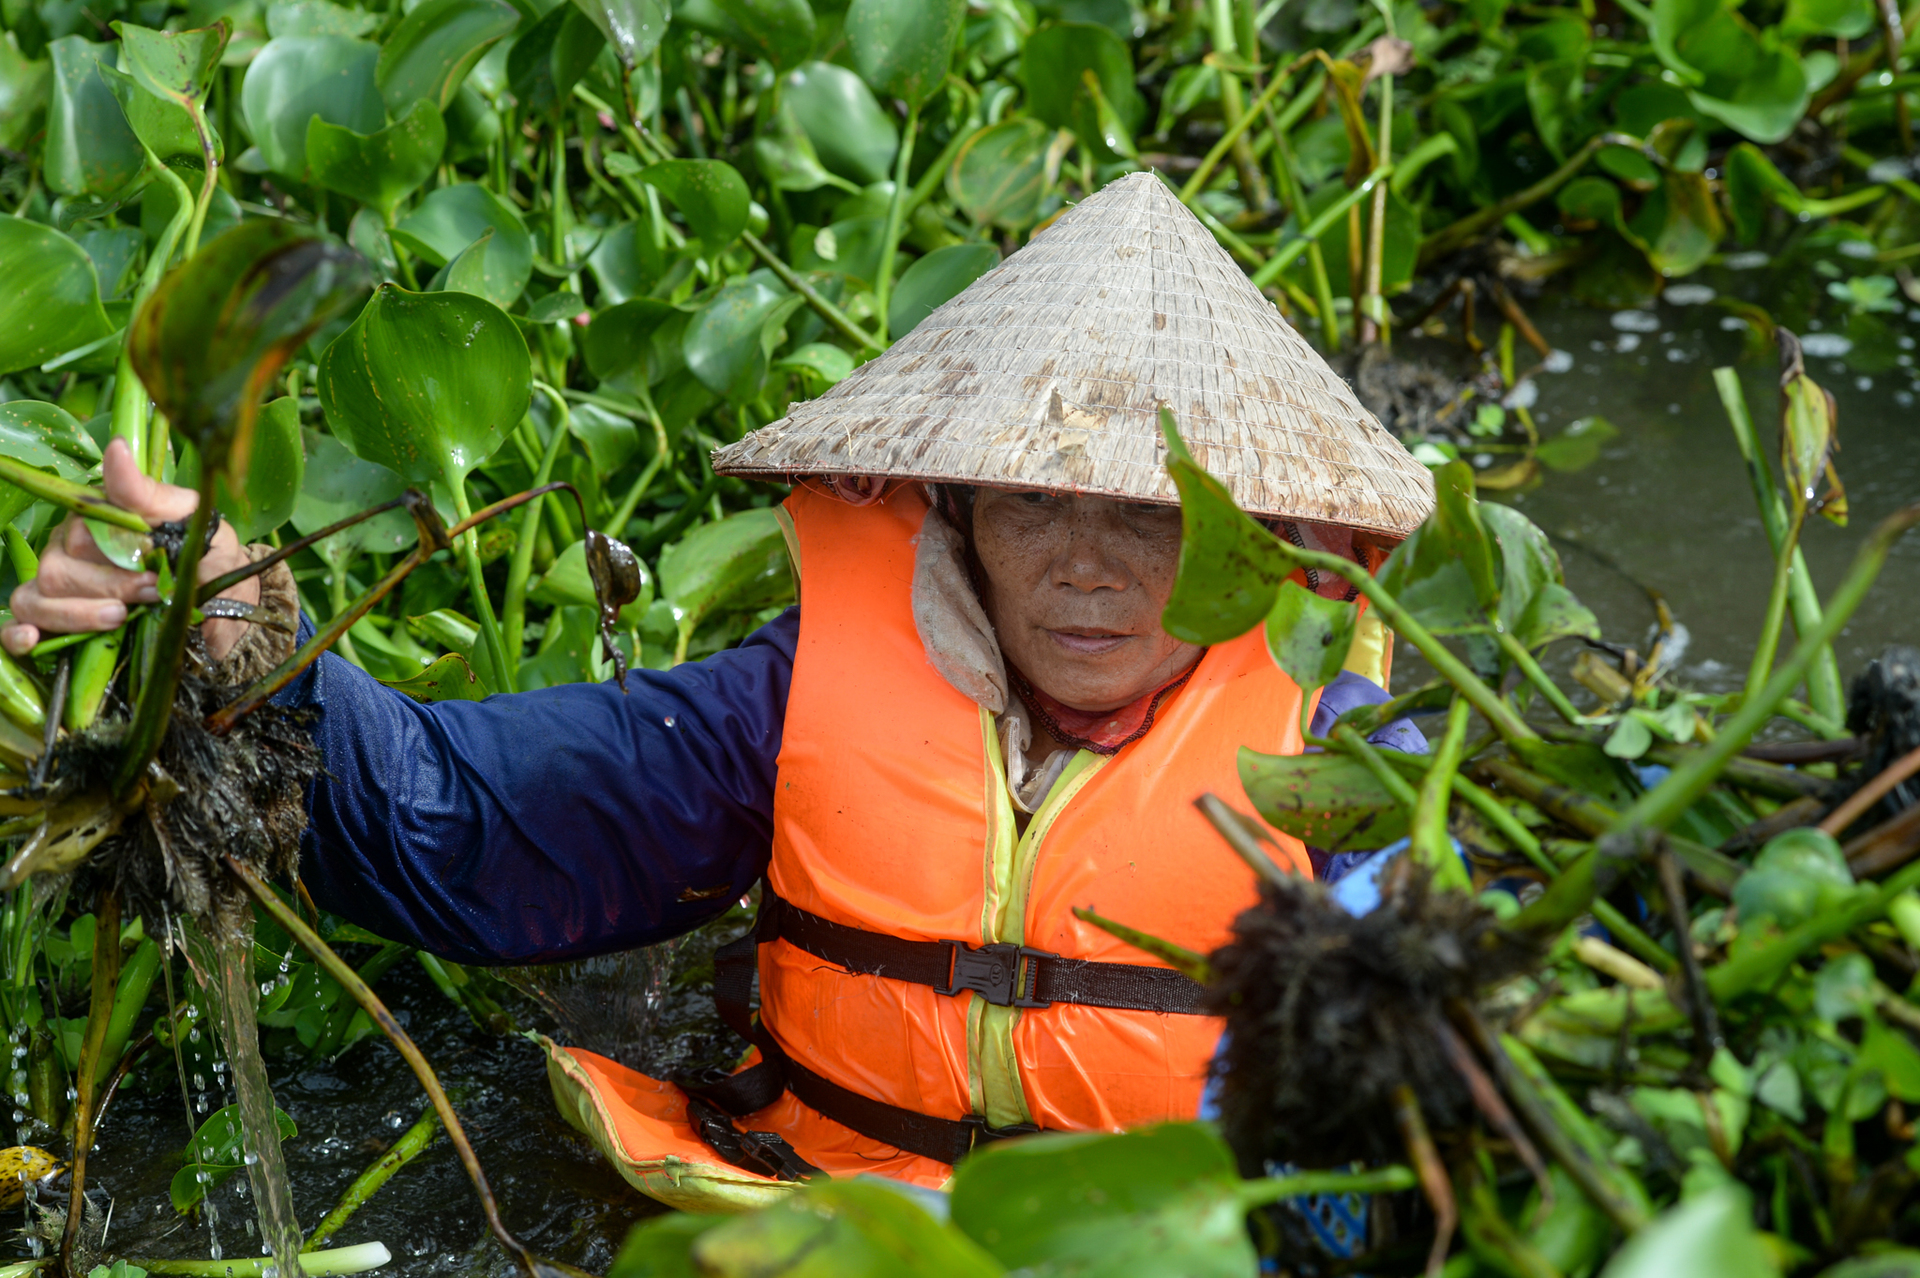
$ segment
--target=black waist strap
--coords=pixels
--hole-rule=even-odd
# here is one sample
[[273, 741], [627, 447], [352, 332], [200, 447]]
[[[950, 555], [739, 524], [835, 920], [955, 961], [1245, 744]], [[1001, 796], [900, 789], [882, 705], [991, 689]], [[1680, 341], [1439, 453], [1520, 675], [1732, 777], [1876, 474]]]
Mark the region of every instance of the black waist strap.
[[971, 946], [955, 941], [914, 941], [840, 924], [803, 910], [769, 893], [763, 906], [759, 942], [781, 939], [848, 971], [927, 986], [946, 996], [969, 990], [994, 1005], [1042, 1008], [1057, 1002], [1116, 1009], [1201, 1015], [1204, 989], [1182, 973], [1168, 968], [1063, 958], [1049, 952], [1008, 943]]
[[[1047, 952], [1006, 944], [974, 947], [951, 941], [915, 942], [832, 922], [783, 901], [768, 888], [754, 930], [715, 952], [715, 997], [722, 1020], [761, 1050], [762, 1062], [746, 1070], [679, 1079], [682, 1088], [738, 1118], [762, 1110], [789, 1089], [805, 1104], [867, 1138], [951, 1165], [980, 1144], [1040, 1130], [1031, 1126], [993, 1127], [979, 1114], [957, 1120], [928, 1116], [858, 1094], [820, 1075], [788, 1056], [750, 1011], [758, 946], [780, 938], [847, 971], [924, 985], [951, 996], [968, 990], [996, 1005], [1041, 1008], [1056, 1002], [1169, 1013], [1200, 1014], [1201, 986], [1173, 969], [1068, 959]], [[735, 1162], [728, 1149], [714, 1147]]]

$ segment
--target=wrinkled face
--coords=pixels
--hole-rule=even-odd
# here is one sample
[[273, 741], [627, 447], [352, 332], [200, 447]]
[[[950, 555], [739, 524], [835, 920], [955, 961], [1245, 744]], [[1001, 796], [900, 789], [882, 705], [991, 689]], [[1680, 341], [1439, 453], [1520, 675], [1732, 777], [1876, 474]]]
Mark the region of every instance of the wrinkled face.
[[1073, 708], [1088, 711], [1116, 710], [1166, 683], [1197, 659], [1199, 649], [1168, 636], [1159, 621], [1176, 577], [1182, 521], [1178, 507], [1039, 491], [977, 489], [973, 516], [975, 549], [986, 576], [984, 605], [1006, 656], [1037, 688]]

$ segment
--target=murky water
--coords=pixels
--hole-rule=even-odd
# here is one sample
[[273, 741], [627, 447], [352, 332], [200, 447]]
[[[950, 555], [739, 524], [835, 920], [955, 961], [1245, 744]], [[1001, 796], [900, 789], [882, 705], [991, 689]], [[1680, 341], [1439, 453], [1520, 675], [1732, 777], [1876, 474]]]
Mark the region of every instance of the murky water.
[[[1605, 416], [1620, 432], [1592, 465], [1574, 474], [1548, 474], [1538, 489], [1502, 497], [1558, 539], [1569, 586], [1596, 612], [1609, 639], [1640, 643], [1655, 615], [1642, 587], [1658, 590], [1693, 637], [1682, 675], [1703, 689], [1724, 690], [1743, 682], [1771, 583], [1772, 558], [1742, 461], [1713, 383], [1714, 366], [1737, 366], [1763, 449], [1775, 447], [1778, 418], [1777, 364], [1742, 358], [1743, 334], [1721, 327], [1728, 312], [1710, 305], [1658, 305], [1645, 312], [1658, 331], [1622, 330], [1609, 315], [1565, 300], [1540, 306], [1541, 327], [1551, 343], [1575, 357], [1569, 372], [1541, 376], [1536, 419], [1549, 437], [1589, 413]], [[1832, 392], [1840, 410], [1838, 468], [1851, 502], [1851, 523], [1844, 530], [1816, 517], [1802, 539], [1815, 587], [1823, 598], [1839, 583], [1865, 534], [1892, 510], [1920, 499], [1920, 419], [1910, 349], [1920, 321], [1894, 320], [1890, 369], [1884, 352], [1848, 351], [1850, 361], [1811, 353], [1840, 346], [1831, 330], [1809, 342], [1808, 372]], [[1835, 647], [1843, 678], [1849, 678], [1890, 642], [1920, 643], [1920, 538], [1910, 536], [1894, 550], [1876, 586]]]
[[[1640, 644], [1654, 615], [1644, 588], [1660, 591], [1693, 638], [1682, 673], [1700, 687], [1730, 688], [1742, 679], [1769, 583], [1770, 557], [1743, 469], [1712, 383], [1713, 366], [1738, 362], [1764, 445], [1771, 447], [1777, 415], [1773, 360], [1742, 362], [1743, 335], [1722, 326], [1728, 312], [1709, 305], [1658, 305], [1624, 326], [1606, 313], [1549, 298], [1533, 308], [1550, 342], [1575, 357], [1567, 372], [1541, 375], [1536, 417], [1548, 437], [1587, 414], [1604, 415], [1620, 432], [1589, 467], [1504, 497], [1559, 539], [1570, 585], [1598, 613], [1608, 637]], [[537, 1252], [603, 1273], [629, 1226], [660, 1209], [627, 1187], [552, 1109], [540, 1050], [528, 1040], [479, 1030], [409, 961], [388, 972], [379, 989], [447, 1083], [514, 1230]], [[1809, 358], [1809, 370], [1833, 391], [1841, 409], [1841, 472], [1852, 499], [1853, 525], [1844, 531], [1815, 520], [1804, 545], [1822, 595], [1837, 582], [1867, 528], [1901, 503], [1920, 499], [1920, 433], [1907, 331], [1920, 332], [1920, 322], [1892, 316], [1876, 349]], [[317, 1222], [351, 1181], [420, 1116], [426, 1102], [401, 1058], [376, 1039], [325, 1065], [268, 1052], [276, 1100], [300, 1128], [284, 1149], [298, 1218]], [[685, 1053], [711, 1057], [721, 1041], [698, 988], [711, 936], [680, 948], [671, 982], [644, 962], [607, 960], [570, 974], [533, 973], [515, 982], [526, 995], [512, 1009], [523, 1024], [566, 1028], [566, 1036], [637, 1064]], [[181, 1220], [166, 1192], [188, 1134], [171, 1061], [160, 1056], [114, 1104], [91, 1167], [95, 1196], [114, 1202], [109, 1246], [121, 1254], [207, 1256], [209, 1226]], [[510, 1268], [488, 1237], [464, 1175], [443, 1138], [386, 1185], [335, 1239], [335, 1246], [379, 1239], [393, 1251], [395, 1278], [455, 1273], [506, 1274]], [[1920, 642], [1920, 538], [1901, 546], [1838, 647], [1843, 676], [1850, 676], [1890, 641]], [[215, 1189], [216, 1233], [226, 1257], [260, 1255], [245, 1176]], [[1403, 658], [1397, 684], [1410, 687], [1415, 662]], [[1725, 292], [1744, 287], [1725, 275], [1713, 282]]]

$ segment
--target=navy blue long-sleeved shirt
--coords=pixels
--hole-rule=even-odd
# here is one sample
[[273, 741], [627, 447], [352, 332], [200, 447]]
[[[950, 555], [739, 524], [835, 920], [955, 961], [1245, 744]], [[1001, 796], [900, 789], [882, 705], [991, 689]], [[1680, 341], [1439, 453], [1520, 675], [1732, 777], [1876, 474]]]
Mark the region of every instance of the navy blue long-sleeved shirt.
[[[626, 696], [610, 683], [570, 684], [479, 702], [417, 703], [329, 653], [277, 698], [281, 704], [315, 709], [323, 772], [312, 788], [302, 876], [319, 904], [385, 936], [464, 963], [556, 962], [650, 944], [685, 932], [723, 911], [762, 875], [770, 855], [775, 775], [799, 624], [797, 607], [758, 630], [739, 647], [666, 671], [630, 671]], [[1312, 729], [1322, 735], [1341, 712], [1386, 696], [1360, 676], [1345, 675], [1324, 692]], [[1373, 734], [1377, 744], [1424, 751], [1425, 739], [1403, 719]]]

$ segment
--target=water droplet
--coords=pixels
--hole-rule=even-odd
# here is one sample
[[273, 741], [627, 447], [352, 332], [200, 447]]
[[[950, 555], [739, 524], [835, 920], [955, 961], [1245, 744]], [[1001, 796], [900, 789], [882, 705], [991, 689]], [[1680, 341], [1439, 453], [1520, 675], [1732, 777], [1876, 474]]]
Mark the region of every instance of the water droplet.
[[193, 1077], [193, 1086], [195, 1090], [204, 1090], [206, 1087], [206, 1082], [203, 1074], [196, 1072]]
[[20, 1109], [16, 1109], [13, 1114], [13, 1120], [16, 1124], [24, 1121], [26, 1117], [25, 1112]]
[[197, 1028], [193, 1028], [189, 1032], [188, 1038], [190, 1043], [198, 1043], [201, 1037], [200, 1032]]
[[670, 715], [664, 718], [663, 722], [666, 727], [671, 728], [675, 726], [675, 717]]
[[276, 985], [272, 982], [262, 982], [259, 987], [260, 996], [265, 997], [271, 995]]
[[70, 1086], [66, 1092], [66, 1098], [70, 1101], [77, 1100], [77, 1088]]
[[259, 1161], [259, 1155], [252, 1151], [247, 1151], [244, 1156], [244, 1163], [249, 1166], [257, 1165]]
[[212, 1178], [210, 1173], [204, 1170], [196, 1173], [195, 1180], [201, 1184], [209, 1184]]

